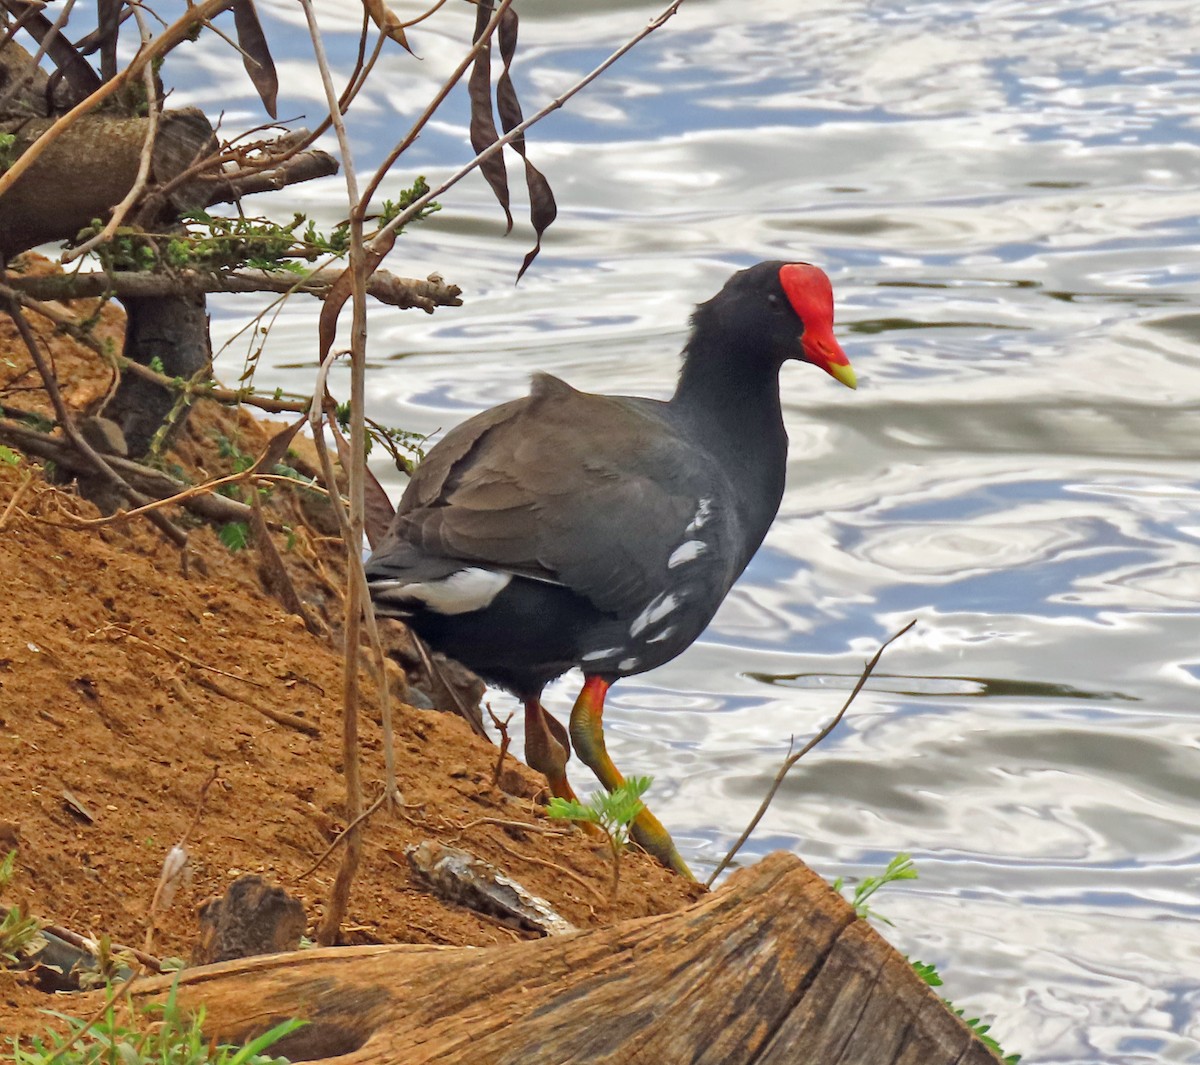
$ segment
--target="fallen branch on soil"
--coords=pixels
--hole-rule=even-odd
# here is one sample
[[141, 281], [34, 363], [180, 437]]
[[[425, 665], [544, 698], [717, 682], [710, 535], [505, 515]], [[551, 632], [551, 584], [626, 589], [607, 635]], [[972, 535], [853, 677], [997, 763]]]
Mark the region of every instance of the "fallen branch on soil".
[[[301, 424], [301, 420], [281, 430], [272, 437], [263, 451], [251, 466], [244, 470], [197, 485], [188, 487], [174, 495], [147, 503], [130, 511], [118, 510], [112, 514], [96, 518], [75, 518], [79, 528], [98, 527], [144, 515], [150, 516], [157, 510], [170, 505], [185, 505], [189, 500], [203, 496], [216, 497], [216, 489], [259, 479], [283, 460], [290, 444]], [[247, 507], [247, 521], [254, 516], [251, 508]]]
[[259, 575], [267, 591], [271, 594], [291, 613], [300, 617], [308, 631], [319, 638], [327, 638], [328, 634], [315, 615], [308, 610], [296, 589], [285, 564], [269, 532], [258, 492], [251, 492], [252, 510], [250, 526], [254, 542], [259, 554]]
[[[361, 1063], [539, 1065], [563, 1062], [720, 1062], [724, 1065], [782, 1065], [786, 1062], [891, 1062], [895, 1065], [996, 1065], [996, 1059], [894, 950], [827, 884], [792, 855], [775, 854], [731, 877], [723, 889], [674, 914], [623, 921], [611, 927], [482, 949], [403, 945], [317, 949], [186, 970], [178, 977], [177, 1000], [184, 1009], [204, 1008], [207, 1037], [241, 1045], [283, 1018], [302, 1017], [309, 1023], [271, 1048], [274, 1053], [320, 1065], [353, 1059]], [[162, 976], [142, 985], [138, 998], [169, 994], [171, 980]]]
[[789, 744], [789, 752], [758, 809], [747, 826], [705, 882], [706, 887], [711, 888], [717, 877], [729, 864], [748, 839], [765, 814], [789, 771], [810, 751], [826, 738], [840, 722], [851, 704], [862, 689], [888, 646], [911, 629], [917, 623], [915, 618], [888, 638], [865, 666], [858, 680], [841, 708], [831, 721], [798, 752], [791, 753], [794, 737]]
[[[195, 494], [192, 487], [162, 472], [114, 455], [106, 455], [106, 460], [130, 485], [146, 495], [177, 503], [204, 519], [218, 523], [249, 521], [250, 509], [248, 505], [221, 495], [207, 493]], [[73, 473], [91, 473], [95, 467], [67, 442], [7, 418], [0, 418], [0, 440], [23, 452], [53, 461], [58, 466]], [[81, 523], [92, 519], [75, 519]]]

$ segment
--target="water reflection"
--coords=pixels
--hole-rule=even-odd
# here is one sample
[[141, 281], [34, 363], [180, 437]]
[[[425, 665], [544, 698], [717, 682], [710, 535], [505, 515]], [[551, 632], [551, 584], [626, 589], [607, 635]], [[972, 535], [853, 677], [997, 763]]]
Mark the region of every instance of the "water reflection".
[[[952, 696], [967, 697], [1010, 697], [1085, 700], [1125, 700], [1136, 701], [1137, 697], [1114, 691], [1088, 691], [1068, 684], [1009, 678], [989, 678], [958, 676], [921, 676], [886, 673], [875, 671], [866, 682], [863, 690], [924, 697]], [[801, 689], [830, 687], [851, 690], [860, 674], [818, 674], [812, 673], [770, 674], [752, 671], [748, 676], [763, 683]]]
[[[877, 642], [918, 618], [823, 749], [790, 780], [752, 851], [794, 848], [828, 875], [864, 873], [902, 849], [916, 854], [922, 878], [880, 897], [900, 949], [939, 964], [958, 1000], [998, 1017], [995, 1032], [1030, 1062], [1200, 1062], [1200, 26], [1190, 0], [1081, 5], [1077, 0], [697, 2], [531, 138], [531, 153], [558, 191], [561, 213], [538, 267], [515, 289], [511, 282], [529, 235], [502, 236], [482, 182], [463, 186], [427, 226], [404, 235], [404, 269], [452, 274], [468, 306], [431, 317], [378, 313], [372, 318], [372, 417], [423, 432], [523, 392], [530, 370], [558, 372], [580, 388], [662, 395], [671, 389], [689, 303], [709, 297], [734, 266], [791, 256], [822, 263], [835, 279], [840, 329], [863, 386], [854, 396], [789, 366], [783, 375], [791, 439], [789, 491], [776, 527], [712, 628], [690, 653], [611, 693], [609, 740], [616, 762], [655, 775], [654, 807], [696, 864], [712, 863], [754, 809], [793, 736], [817, 731], [837, 709]], [[653, 13], [652, 4], [524, 3], [517, 73], [528, 105], [547, 99]], [[376, 125], [355, 146], [368, 164], [410, 117], [457, 54], [460, 37], [422, 34], [423, 63], [387, 58], [364, 101]], [[315, 308], [300, 309], [274, 330], [257, 383], [307, 389], [315, 342]], [[418, 141], [411, 164], [434, 178], [467, 157], [460, 101]], [[227, 105], [232, 57], [196, 50], [177, 102]], [[302, 112], [310, 84], [285, 73], [308, 63], [303, 37], [279, 57], [291, 98], [281, 110]], [[298, 187], [296, 206], [325, 221], [342, 216], [341, 189]], [[357, 0], [325, 0], [322, 19], [344, 20], [347, 63], [361, 13]], [[268, 0], [270, 16], [295, 23], [290, 0]], [[561, 714], [577, 681], [565, 681], [549, 697]]]

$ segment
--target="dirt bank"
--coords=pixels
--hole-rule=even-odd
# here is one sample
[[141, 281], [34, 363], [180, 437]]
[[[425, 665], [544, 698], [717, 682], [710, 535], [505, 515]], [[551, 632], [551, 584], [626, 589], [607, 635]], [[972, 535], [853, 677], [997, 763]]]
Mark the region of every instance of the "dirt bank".
[[[40, 465], [26, 458], [16, 465], [0, 462], [0, 578], [5, 606], [0, 631], [0, 852], [17, 846], [18, 875], [3, 901], [78, 931], [140, 946], [162, 858], [193, 820], [202, 783], [217, 770], [202, 816], [189, 841], [193, 877], [160, 923], [154, 953], [187, 956], [196, 933], [195, 908], [242, 872], [260, 872], [304, 899], [312, 932], [333, 879], [334, 861], [299, 879], [345, 823], [340, 758], [341, 656], [336, 648], [341, 546], [300, 513], [296, 490], [276, 488], [277, 545], [311, 609], [331, 631], [319, 638], [263, 590], [257, 550], [229, 551], [212, 529], [177, 511], [171, 517], [188, 530], [193, 561], [184, 573], [180, 551], [144, 521], [81, 528], [96, 512], [71, 483], [51, 484]], [[617, 904], [607, 901], [608, 867], [603, 851], [579, 833], [549, 834], [538, 803], [541, 779], [520, 765], [492, 785], [497, 750], [453, 715], [399, 706], [395, 750], [406, 812], [372, 821], [345, 931], [346, 941], [488, 945], [512, 940], [518, 932], [432, 897], [412, 879], [403, 848], [426, 838], [461, 846], [501, 867], [581, 927], [676, 909], [695, 892], [641, 854], [628, 854]], [[198, 407], [165, 465], [195, 480], [229, 470], [239, 454], [256, 454], [268, 436], [262, 422], [205, 402]], [[112, 372], [87, 351], [43, 329], [71, 407], [82, 412], [109, 388]], [[50, 411], [7, 317], [0, 322], [0, 403], [9, 413]], [[0, 1036], [40, 1028], [39, 1008], [70, 1009], [0, 973]], [[377, 794], [383, 774], [379, 730], [370, 719], [363, 724], [367, 797]], [[119, 337], [120, 315], [109, 307], [98, 328]]]

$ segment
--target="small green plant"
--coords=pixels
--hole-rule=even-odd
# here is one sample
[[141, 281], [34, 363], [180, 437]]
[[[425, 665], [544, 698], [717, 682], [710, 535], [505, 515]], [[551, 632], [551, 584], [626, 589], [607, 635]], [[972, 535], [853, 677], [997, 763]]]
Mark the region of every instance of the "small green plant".
[[[891, 920], [867, 906], [867, 900], [884, 885], [895, 881], [917, 879], [918, 874], [910, 854], [900, 853], [893, 857], [881, 875], [864, 877], [854, 889], [852, 904], [858, 916], [864, 919], [874, 919], [894, 927]], [[835, 880], [833, 887], [835, 891], [842, 892], [844, 885], [843, 877]]]
[[[309, 271], [306, 265], [324, 257], [344, 257], [350, 249], [350, 222], [341, 222], [328, 233], [319, 232], [314, 222], [302, 213], [295, 213], [288, 223], [279, 223], [265, 217], [215, 215], [199, 208], [181, 217], [182, 229], [168, 233], [152, 233], [130, 228], [120, 228], [112, 239], [95, 249], [105, 270], [149, 271], [161, 268], [215, 271], [242, 269], [285, 270], [303, 276]], [[418, 177], [411, 188], [403, 191], [397, 201], [385, 201], [375, 218], [385, 224], [429, 191], [424, 178]], [[104, 224], [97, 218], [75, 238], [80, 244], [101, 232]], [[412, 221], [421, 221], [441, 208], [435, 201], [424, 206]], [[0, 140], [0, 169], [3, 169], [3, 144]]]
[[[1007, 1065], [1018, 1065], [1022, 1055], [1015, 1053], [1006, 1055], [997, 1040], [989, 1034], [991, 1025], [978, 1018], [967, 1018], [962, 1008], [956, 1008], [949, 999], [943, 998], [943, 1003], [973, 1031], [975, 1035]], [[943, 987], [943, 981], [934, 964], [909, 960], [912, 967], [919, 977], [930, 987]]]
[[67, 1034], [49, 1033], [44, 1037], [29, 1038], [28, 1049], [12, 1044], [16, 1065], [101, 1065], [279, 1065], [286, 1065], [288, 1059], [266, 1055], [265, 1050], [307, 1022], [294, 1019], [280, 1023], [242, 1047], [211, 1044], [202, 1031], [205, 1012], [202, 1006], [195, 1015], [187, 1015], [176, 1002], [176, 989], [174, 985], [165, 1002], [133, 1007], [129, 1023], [118, 1021], [114, 999], [95, 1024], [89, 1027], [84, 1021], [53, 1011], [45, 1012], [67, 1023]]
[[611, 897], [615, 900], [619, 886], [620, 858], [627, 844], [630, 825], [644, 808], [641, 797], [651, 785], [652, 777], [628, 777], [620, 787], [611, 792], [595, 792], [588, 803], [556, 797], [550, 800], [546, 811], [550, 817], [595, 825], [604, 833], [610, 850], [612, 865]]
[[[422, 446], [428, 437], [424, 434], [388, 427], [368, 418], [366, 422], [367, 432], [365, 443], [365, 455], [370, 456], [374, 443], [379, 442], [391, 456], [397, 468], [411, 476], [417, 464], [424, 459], [425, 452]], [[348, 431], [351, 417], [351, 405], [348, 400], [335, 406], [335, 417], [343, 431]]]
[[16, 142], [16, 135], [8, 133], [0, 133], [0, 174], [10, 168], [15, 159], [13, 152], [13, 148]]
[[20, 464], [21, 460], [21, 456], [16, 452], [4, 445], [0, 445], [0, 463], [11, 466], [16, 466]]
[[[855, 888], [851, 903], [860, 918], [878, 920], [894, 928], [894, 922], [868, 907], [867, 900], [886, 884], [901, 880], [911, 880], [919, 878], [910, 854], [900, 853], [892, 858], [882, 874], [863, 878]], [[963, 1009], [955, 1007], [949, 999], [943, 998], [943, 1003], [973, 1031], [977, 1037], [1007, 1065], [1017, 1065], [1021, 1059], [1021, 1054], [1005, 1055], [997, 1040], [989, 1034], [991, 1025], [978, 1018], [966, 1018]], [[910, 964], [917, 975], [930, 987], [942, 987], [943, 981], [934, 964], [910, 960]], [[832, 886], [835, 891], [842, 892], [845, 886], [843, 877], [837, 877]]]
[[[0, 967], [15, 965], [19, 962], [22, 954], [38, 935], [41, 925], [35, 918], [23, 916], [19, 907], [14, 906], [6, 911], [0, 921]], [[15, 868], [16, 850], [8, 852], [0, 864], [0, 891], [4, 890], [12, 880]]]
[[236, 552], [246, 549], [249, 543], [250, 537], [248, 524], [244, 522], [230, 522], [221, 526], [218, 532], [219, 539], [230, 551]]

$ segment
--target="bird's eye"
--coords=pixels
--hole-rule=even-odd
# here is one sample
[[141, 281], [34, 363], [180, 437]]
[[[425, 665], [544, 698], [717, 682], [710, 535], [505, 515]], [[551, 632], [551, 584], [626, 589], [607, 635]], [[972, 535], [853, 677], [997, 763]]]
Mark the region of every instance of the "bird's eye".
[[773, 311], [780, 314], [784, 309], [783, 302], [779, 296], [774, 293], [770, 293], [767, 297], [768, 303]]

